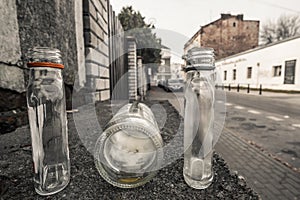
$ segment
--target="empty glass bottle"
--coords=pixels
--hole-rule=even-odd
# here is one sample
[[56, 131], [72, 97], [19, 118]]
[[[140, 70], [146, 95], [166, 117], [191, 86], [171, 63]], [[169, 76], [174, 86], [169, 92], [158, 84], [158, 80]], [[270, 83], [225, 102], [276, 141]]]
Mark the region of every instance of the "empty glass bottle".
[[157, 123], [152, 112], [145, 104], [135, 102], [132, 104], [128, 104], [122, 107], [110, 121], [106, 126], [105, 130], [98, 139], [95, 148], [95, 164], [100, 174], [106, 181], [115, 186], [122, 188], [131, 188], [143, 185], [154, 177], [162, 163], [163, 155], [162, 149], [163, 143]]
[[213, 107], [215, 98], [214, 93], [214, 58], [213, 49], [195, 47], [188, 51], [187, 60], [191, 65], [186, 67], [187, 79], [187, 86], [185, 92], [185, 107], [184, 130], [184, 146], [185, 150], [184, 157], [184, 166], [183, 173], [185, 181], [189, 186], [198, 189], [203, 189], [208, 187], [211, 183], [213, 179], [212, 161], [213, 149], [213, 131], [214, 111]]
[[27, 102], [29, 119], [32, 144], [32, 149], [34, 172], [34, 186], [37, 193], [41, 195], [50, 195], [58, 192], [65, 188], [69, 182], [70, 178], [70, 167], [68, 143], [67, 126], [65, 98], [64, 85], [62, 74], [62, 70], [64, 66], [61, 59], [60, 51], [56, 49], [37, 47], [29, 50], [29, 61], [27, 65], [30, 69], [29, 80], [27, 94]]

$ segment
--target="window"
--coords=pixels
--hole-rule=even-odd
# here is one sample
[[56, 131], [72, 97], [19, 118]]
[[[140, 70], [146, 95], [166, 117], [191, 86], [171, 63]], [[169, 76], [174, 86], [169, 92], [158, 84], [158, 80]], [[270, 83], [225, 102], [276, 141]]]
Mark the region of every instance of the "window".
[[233, 72], [233, 80], [236, 80], [236, 69], [234, 69]]
[[236, 27], [236, 22], [233, 22], [233, 27]]
[[227, 80], [227, 71], [224, 71], [224, 81]]
[[281, 65], [277, 66], [273, 66], [273, 76], [276, 77], [281, 76]]
[[247, 70], [247, 78], [250, 79], [251, 79], [252, 75], [252, 67], [248, 67]]
[[285, 69], [284, 80], [284, 84], [295, 84], [295, 72], [296, 60], [290, 60], [285, 62]]

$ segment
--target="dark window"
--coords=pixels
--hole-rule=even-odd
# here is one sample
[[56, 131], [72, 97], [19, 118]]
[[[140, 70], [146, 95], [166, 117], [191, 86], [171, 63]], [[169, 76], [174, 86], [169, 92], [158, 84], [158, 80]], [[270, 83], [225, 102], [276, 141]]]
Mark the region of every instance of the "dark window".
[[234, 69], [233, 72], [233, 80], [236, 80], [236, 69]]
[[247, 78], [250, 79], [251, 79], [252, 75], [252, 67], [248, 67], [247, 70]]
[[285, 62], [285, 71], [284, 80], [284, 84], [295, 84], [295, 72], [296, 60], [290, 60]]
[[224, 81], [227, 80], [227, 71], [224, 71]]
[[273, 66], [273, 76], [276, 77], [281, 76], [281, 65], [277, 66]]
[[233, 27], [236, 27], [236, 22], [233, 22]]

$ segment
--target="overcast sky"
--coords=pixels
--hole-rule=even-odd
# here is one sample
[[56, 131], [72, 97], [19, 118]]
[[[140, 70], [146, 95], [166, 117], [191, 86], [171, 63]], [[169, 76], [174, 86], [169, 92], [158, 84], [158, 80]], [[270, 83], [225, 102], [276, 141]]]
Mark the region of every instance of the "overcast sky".
[[174, 32], [175, 37], [182, 36], [180, 40], [186, 40], [194, 35], [198, 31], [200, 27], [220, 18], [220, 13], [243, 14], [245, 20], [259, 20], [261, 25], [262, 24], [269, 20], [275, 21], [281, 14], [300, 14], [300, 0], [110, 0], [114, 10], [119, 13], [122, 7], [132, 5], [134, 10], [140, 11], [145, 18], [146, 23], [153, 23], [157, 29], [165, 29], [170, 32], [167, 34], [162, 34], [161, 36], [163, 44], [168, 45], [168, 36], [172, 32]]

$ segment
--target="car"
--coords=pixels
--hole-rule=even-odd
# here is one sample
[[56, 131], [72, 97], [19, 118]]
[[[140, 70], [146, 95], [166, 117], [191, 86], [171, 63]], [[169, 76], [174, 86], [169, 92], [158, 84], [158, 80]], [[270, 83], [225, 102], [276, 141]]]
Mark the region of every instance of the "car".
[[184, 82], [183, 79], [168, 79], [166, 83], [165, 90], [169, 92], [172, 91], [183, 91], [184, 86]]
[[158, 83], [158, 87], [165, 89], [166, 84], [166, 80], [159, 80]]

